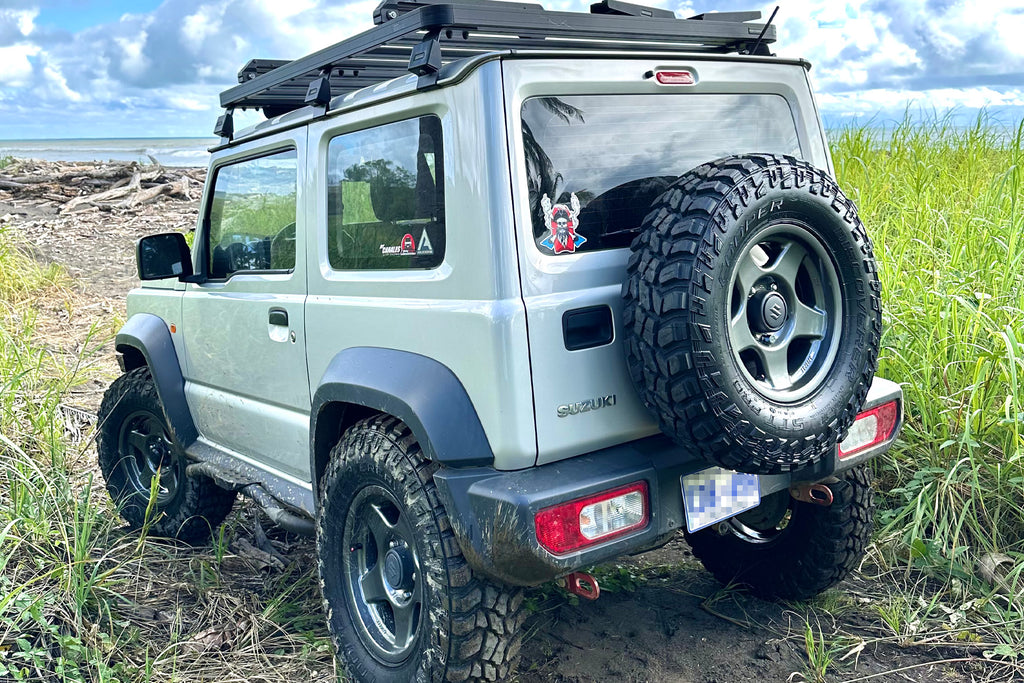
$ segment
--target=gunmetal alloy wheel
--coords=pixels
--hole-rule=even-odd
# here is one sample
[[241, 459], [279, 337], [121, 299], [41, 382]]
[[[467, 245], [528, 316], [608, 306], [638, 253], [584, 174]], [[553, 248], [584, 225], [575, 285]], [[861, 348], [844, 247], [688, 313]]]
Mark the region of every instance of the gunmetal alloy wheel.
[[[146, 526], [152, 535], [177, 538], [190, 544], [208, 540], [212, 531], [231, 510], [236, 493], [220, 488], [206, 476], [191, 476], [186, 473], [186, 456], [174, 439], [165, 419], [161, 402], [149, 369], [141, 367], [129, 371], [114, 381], [105, 393], [98, 414], [97, 459], [107, 485], [107, 489], [121, 516], [135, 529]], [[157, 484], [153, 510], [149, 508], [153, 482]]]
[[317, 552], [325, 614], [345, 679], [357, 682], [398, 681], [494, 682], [505, 680], [514, 670], [522, 641], [518, 633], [524, 614], [521, 589], [496, 584], [474, 574], [462, 554], [433, 478], [440, 465], [427, 460], [409, 428], [394, 417], [377, 414], [348, 427], [333, 449], [319, 485], [320, 497], [317, 513]]
[[757, 507], [733, 517], [721, 523], [716, 529], [719, 534], [732, 534], [749, 543], [758, 544], [770, 543], [778, 539], [785, 530], [792, 517], [794, 501], [788, 490], [788, 488], [765, 497]]
[[838, 480], [827, 485], [833, 494], [833, 504], [826, 506], [793, 500], [787, 489], [763, 498], [760, 506], [715, 526], [686, 535], [694, 555], [721, 583], [739, 582], [764, 598], [808, 599], [843, 580], [858, 566], [871, 540], [874, 504], [870, 470], [864, 465], [836, 475]]
[[353, 500], [345, 522], [343, 545], [348, 551], [344, 556], [344, 576], [346, 589], [355, 612], [357, 632], [370, 654], [384, 663], [398, 663], [407, 658], [414, 648], [423, 613], [424, 599], [423, 578], [412, 526], [395, 497], [383, 487], [374, 485], [362, 489]]
[[156, 502], [159, 507], [165, 505], [176, 497], [180, 481], [184, 474], [184, 462], [177, 454], [177, 450], [166, 430], [163, 418], [149, 410], [139, 410], [129, 415], [121, 424], [118, 450], [127, 478], [137, 494], [148, 500], [154, 478], [157, 478]]
[[781, 404], [802, 400], [819, 387], [831, 368], [836, 356], [841, 328], [843, 306], [838, 275], [831, 258], [819, 240], [807, 229], [796, 224], [776, 223], [757, 232], [737, 260], [731, 279], [729, 337], [733, 354], [748, 381], [764, 396]]

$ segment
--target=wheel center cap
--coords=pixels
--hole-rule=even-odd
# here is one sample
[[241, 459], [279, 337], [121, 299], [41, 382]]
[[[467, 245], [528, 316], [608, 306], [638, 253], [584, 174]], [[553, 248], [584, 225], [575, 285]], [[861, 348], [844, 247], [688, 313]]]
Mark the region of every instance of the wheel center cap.
[[384, 578], [389, 587], [393, 590], [399, 590], [406, 591], [411, 589], [413, 585], [414, 564], [411, 555], [407, 549], [399, 546], [388, 550], [384, 559]]
[[776, 292], [772, 292], [763, 297], [761, 308], [761, 321], [765, 330], [772, 332], [779, 330], [785, 322], [788, 316], [788, 308], [785, 300], [783, 296]]

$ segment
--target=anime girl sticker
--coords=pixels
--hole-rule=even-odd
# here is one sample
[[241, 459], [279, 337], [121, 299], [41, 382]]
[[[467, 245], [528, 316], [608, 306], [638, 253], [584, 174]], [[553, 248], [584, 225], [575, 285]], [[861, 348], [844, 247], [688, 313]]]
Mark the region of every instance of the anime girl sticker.
[[548, 196], [544, 194], [541, 201], [541, 205], [550, 234], [540, 244], [551, 250], [554, 254], [567, 253], [574, 253], [587, 239], [578, 233], [578, 216], [580, 212], [580, 202], [573, 192], [570, 196], [570, 207], [563, 204], [552, 204]]

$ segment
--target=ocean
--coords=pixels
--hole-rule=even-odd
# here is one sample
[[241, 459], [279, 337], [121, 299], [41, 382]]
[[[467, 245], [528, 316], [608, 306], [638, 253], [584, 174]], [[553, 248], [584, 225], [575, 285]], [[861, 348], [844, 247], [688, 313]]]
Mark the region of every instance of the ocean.
[[150, 155], [161, 164], [168, 166], [187, 166], [206, 167], [209, 159], [208, 148], [218, 143], [218, 138], [130, 138], [126, 139], [57, 139], [35, 140], [0, 140], [0, 158], [7, 156], [54, 161], [106, 161], [111, 160], [149, 162]]

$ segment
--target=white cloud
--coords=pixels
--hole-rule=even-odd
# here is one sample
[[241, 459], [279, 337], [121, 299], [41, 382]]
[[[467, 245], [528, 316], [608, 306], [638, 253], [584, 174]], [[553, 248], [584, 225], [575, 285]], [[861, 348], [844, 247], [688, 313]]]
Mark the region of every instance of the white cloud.
[[34, 57], [40, 53], [40, 47], [31, 44], [24, 43], [0, 47], [0, 86], [19, 88], [30, 85], [33, 68], [29, 58]]
[[[379, 0], [166, 0], [153, 12], [123, 15], [118, 21], [69, 34], [40, 25], [32, 0], [20, 0], [20, 9], [0, 9], [0, 100], [6, 104], [0, 114], [0, 126], [10, 129], [14, 122], [36, 127], [48, 111], [66, 127], [66, 104], [75, 102], [82, 121], [130, 121], [141, 128], [136, 134], [180, 134], [185, 125], [195, 135], [206, 134], [217, 113], [217, 93], [234, 84], [237, 70], [251, 58], [293, 59], [372, 27], [372, 12]], [[803, 56], [815, 64], [812, 76], [820, 93], [819, 101], [826, 116], [869, 115], [882, 111], [900, 112], [909, 100], [937, 108], [1017, 107], [1024, 111], [1024, 9], [1018, 0], [782, 0], [777, 22], [780, 40], [771, 48], [785, 56]], [[709, 8], [730, 11], [759, 8], [766, 16], [775, 5], [743, 0], [647, 0], [686, 17]], [[586, 11], [591, 0], [541, 0], [548, 9]]]

